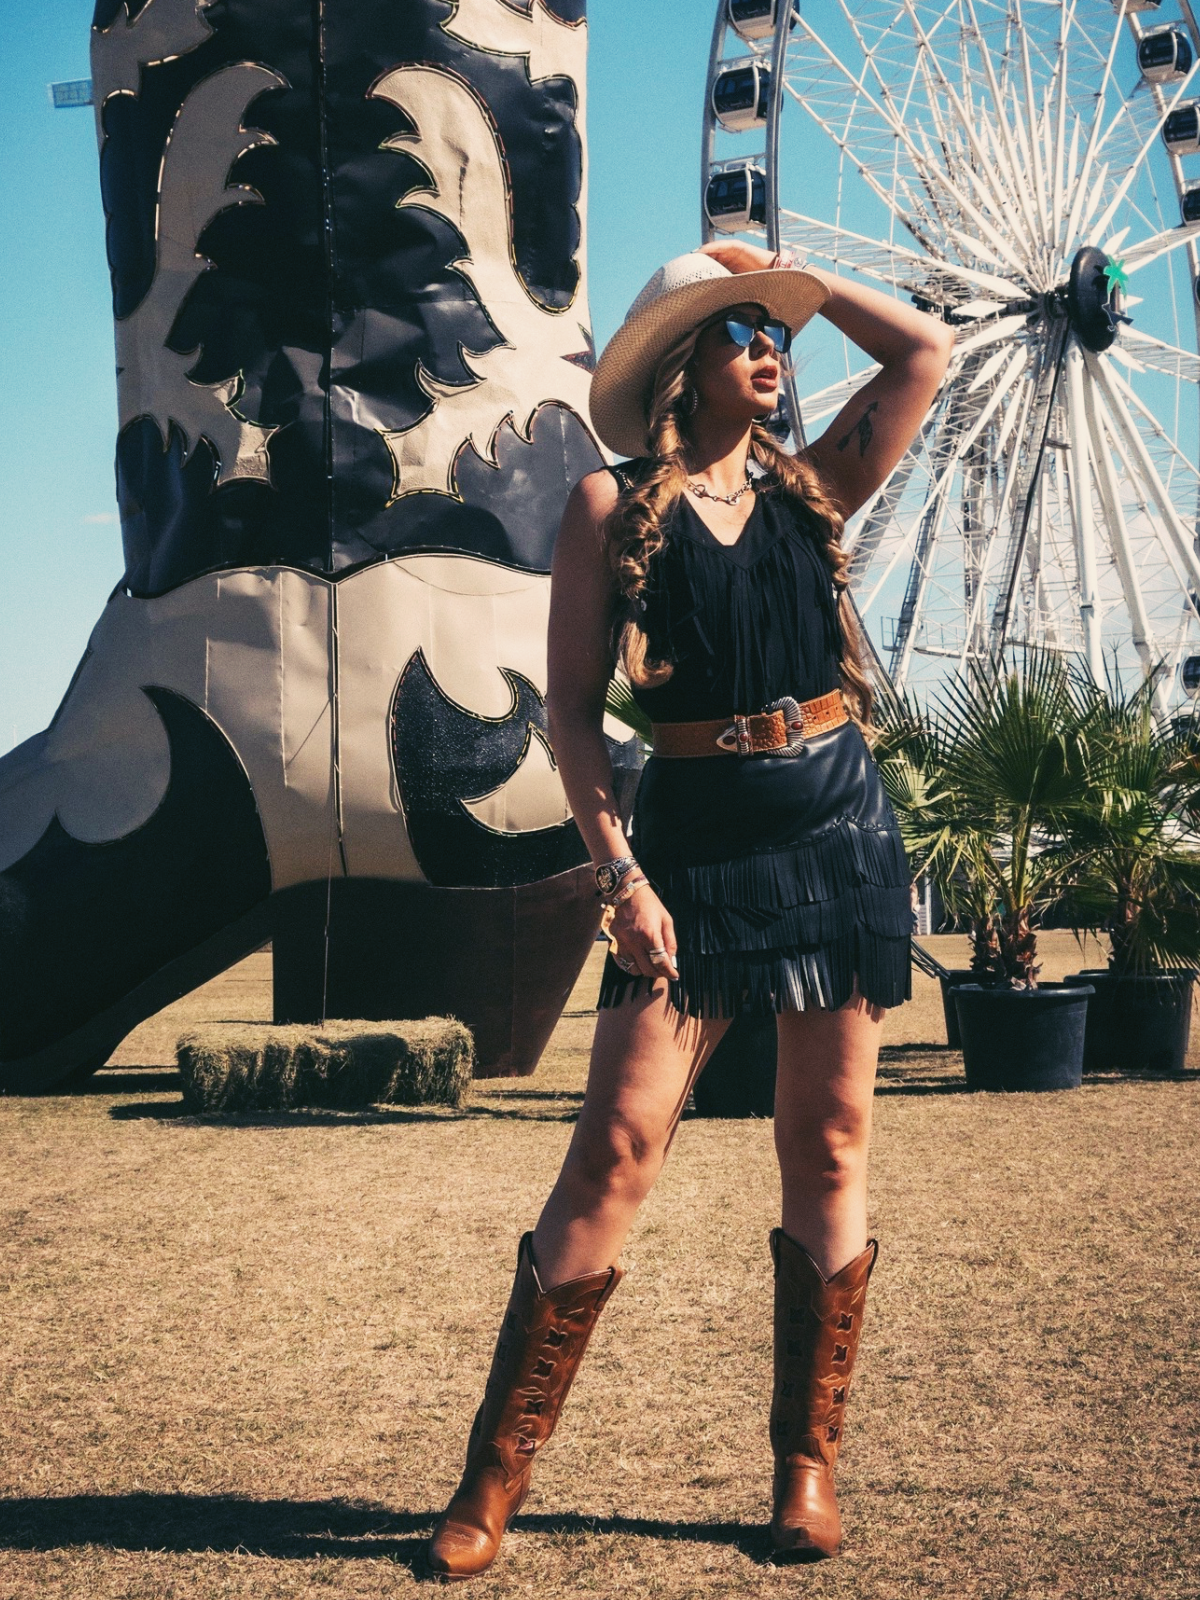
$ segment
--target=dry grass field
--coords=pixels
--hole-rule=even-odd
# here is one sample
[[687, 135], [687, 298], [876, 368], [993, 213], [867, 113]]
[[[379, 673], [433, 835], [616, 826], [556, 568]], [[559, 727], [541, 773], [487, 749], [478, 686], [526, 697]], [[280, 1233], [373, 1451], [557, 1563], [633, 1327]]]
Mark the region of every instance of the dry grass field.
[[[1197, 1209], [1200, 1048], [1184, 1081], [1104, 1078], [1071, 1093], [1001, 1097], [965, 1093], [959, 1057], [946, 1050], [936, 987], [917, 975], [917, 999], [888, 1016], [876, 1112], [871, 1222], [881, 1242], [839, 1478], [847, 1533], [843, 1557], [812, 1567], [772, 1566], [764, 1531], [769, 1489], [770, 1272], [766, 1236], [778, 1204], [769, 1122], [687, 1120], [624, 1253], [628, 1274], [605, 1313], [530, 1496], [491, 1572], [460, 1592], [474, 1596], [773, 1597], [1069, 1600], [1200, 1596], [1200, 1419]], [[556, 1170], [583, 1092], [598, 955], [594, 956], [536, 1077], [478, 1083], [464, 1108], [199, 1119], [181, 1113], [172, 1041], [190, 1022], [268, 1015], [268, 958], [260, 954], [139, 1031], [85, 1094], [1, 1100], [3, 1485], [0, 1489], [0, 1596], [136, 1600], [405, 1595], [418, 1589], [420, 1546], [456, 1480], [522, 1229], [531, 1226]], [[1087, 964], [1066, 934], [1044, 938], [1046, 978]], [[963, 941], [931, 940], [941, 959], [957, 965]]]

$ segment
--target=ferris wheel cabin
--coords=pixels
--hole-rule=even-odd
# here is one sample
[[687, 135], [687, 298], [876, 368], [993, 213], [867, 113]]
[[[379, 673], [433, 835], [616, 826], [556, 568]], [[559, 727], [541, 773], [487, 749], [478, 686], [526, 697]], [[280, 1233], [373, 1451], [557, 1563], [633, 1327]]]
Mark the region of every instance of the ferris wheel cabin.
[[1138, 43], [1137, 54], [1138, 65], [1143, 77], [1150, 83], [1165, 83], [1181, 81], [1190, 72], [1194, 58], [1192, 45], [1185, 29], [1179, 24], [1166, 24], [1146, 32]]
[[1174, 155], [1182, 155], [1200, 152], [1200, 102], [1192, 100], [1183, 102], [1166, 117], [1162, 132], [1163, 140], [1168, 150]]
[[1185, 225], [1200, 222], [1200, 182], [1195, 182], [1184, 187], [1180, 196], [1181, 221]]
[[765, 126], [769, 104], [771, 76], [769, 67], [760, 60], [732, 63], [716, 76], [712, 90], [712, 110], [725, 131], [740, 132]]
[[706, 215], [712, 227], [723, 232], [737, 233], [750, 227], [766, 225], [766, 175], [762, 168], [750, 160], [730, 164], [714, 172], [707, 182], [704, 202]]
[[768, 37], [773, 34], [785, 8], [790, 14], [790, 26], [794, 27], [798, 7], [793, 0], [727, 0], [727, 17], [730, 25], [746, 42]]

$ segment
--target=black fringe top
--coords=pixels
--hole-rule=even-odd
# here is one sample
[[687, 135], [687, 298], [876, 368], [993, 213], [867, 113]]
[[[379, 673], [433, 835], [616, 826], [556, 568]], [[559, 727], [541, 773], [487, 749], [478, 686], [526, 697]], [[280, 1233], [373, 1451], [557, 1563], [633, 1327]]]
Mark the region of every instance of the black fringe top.
[[[786, 694], [803, 701], [838, 688], [841, 639], [834, 588], [821, 550], [822, 532], [816, 519], [777, 486], [763, 479], [750, 516], [734, 546], [717, 540], [687, 497], [682, 495], [665, 527], [666, 543], [651, 559], [643, 596], [649, 660], [671, 660], [675, 667], [669, 680], [655, 688], [633, 688], [634, 698], [654, 722], [710, 719], [735, 712], [747, 714]], [[635, 460], [611, 469], [624, 486], [642, 463]]]
[[[642, 773], [634, 811], [632, 843], [644, 871], [672, 917], [678, 944], [678, 978], [668, 982], [669, 1001], [679, 1011], [703, 1017], [842, 1006], [855, 989], [884, 1008], [911, 997], [909, 871], [898, 825], [861, 732], [849, 722], [808, 744], [794, 758], [722, 756], [676, 761], [651, 757]], [[651, 560], [644, 596], [648, 653], [675, 661], [674, 674], [660, 687], [633, 691], [654, 722], [697, 720], [752, 713], [785, 694], [804, 700], [838, 688], [841, 644], [834, 594], [816, 518], [778, 489], [764, 486], [735, 546], [722, 546], [685, 496], [667, 521], [665, 545]], [[647, 979], [621, 971], [609, 952], [597, 1004], [605, 1008], [641, 991]], [[611, 470], [627, 485], [641, 464], [635, 460]]]

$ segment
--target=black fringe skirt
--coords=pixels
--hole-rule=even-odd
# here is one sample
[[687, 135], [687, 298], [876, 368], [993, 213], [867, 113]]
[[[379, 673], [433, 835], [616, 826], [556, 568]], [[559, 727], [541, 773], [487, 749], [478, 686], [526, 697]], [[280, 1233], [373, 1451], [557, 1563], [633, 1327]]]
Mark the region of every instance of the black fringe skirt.
[[[898, 824], [861, 730], [849, 723], [807, 742], [796, 756], [648, 758], [633, 807], [632, 849], [675, 923], [679, 979], [669, 981], [670, 1001], [681, 1012], [701, 1017], [837, 1007], [848, 1001], [856, 985], [865, 999], [889, 1008], [911, 998], [910, 948], [912, 927], [910, 873]], [[651, 980], [622, 972], [609, 953], [603, 970], [598, 1006], [614, 1006]]]

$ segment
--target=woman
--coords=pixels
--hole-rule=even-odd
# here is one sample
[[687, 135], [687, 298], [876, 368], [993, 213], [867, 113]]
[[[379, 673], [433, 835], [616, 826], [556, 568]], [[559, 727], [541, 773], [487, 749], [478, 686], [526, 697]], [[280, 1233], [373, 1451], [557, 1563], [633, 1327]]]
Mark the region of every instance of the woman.
[[[879, 1032], [886, 1008], [909, 997], [910, 879], [898, 831], [866, 742], [872, 704], [839, 541], [844, 520], [884, 481], [916, 434], [948, 364], [953, 338], [946, 325], [881, 293], [791, 263], [748, 243], [728, 241], [679, 258], [656, 272], [599, 360], [592, 392], [592, 417], [601, 439], [632, 461], [588, 475], [570, 495], [554, 557], [549, 636], [549, 731], [568, 798], [596, 868], [611, 939], [585, 1099], [560, 1175], [532, 1233], [521, 1238], [514, 1284], [460, 1484], [429, 1545], [429, 1569], [448, 1579], [484, 1571], [528, 1490], [534, 1453], [550, 1434], [599, 1312], [622, 1275], [616, 1259], [639, 1206], [659, 1173], [692, 1084], [735, 1013], [777, 1012], [778, 1058], [774, 1135], [782, 1182], [782, 1224], [769, 1233], [775, 1272], [775, 1384], [769, 1419], [775, 1466], [771, 1536], [779, 1557], [834, 1555], [841, 1537], [832, 1476], [876, 1241], [866, 1239], [866, 1167]], [[767, 429], [791, 335], [819, 310], [881, 368], [801, 456], [785, 454]], [[622, 828], [601, 721], [615, 657], [654, 724], [654, 746], [637, 792], [632, 845]]]

